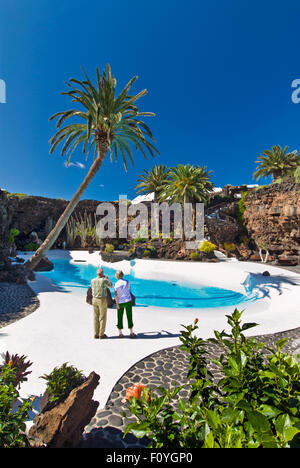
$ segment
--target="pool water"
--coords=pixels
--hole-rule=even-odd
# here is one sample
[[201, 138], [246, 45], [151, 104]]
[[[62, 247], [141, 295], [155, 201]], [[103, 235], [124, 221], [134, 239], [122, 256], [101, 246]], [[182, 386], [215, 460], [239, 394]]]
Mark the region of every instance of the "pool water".
[[[257, 299], [256, 295], [252, 294], [243, 294], [230, 290], [209, 286], [190, 284], [177, 281], [159, 281], [151, 279], [144, 279], [135, 277], [132, 269], [130, 274], [123, 277], [130, 281], [131, 291], [135, 296], [136, 300], [136, 306], [154, 306], [176, 308], [208, 308], [237, 305], [241, 303], [253, 301]], [[97, 267], [86, 263], [71, 263], [67, 260], [54, 260], [54, 271], [40, 273], [50, 278], [61, 290], [68, 292], [74, 292], [85, 295], [92, 279], [96, 276]], [[107, 275], [113, 284], [117, 281], [115, 277], [116, 270], [112, 268], [104, 267], [104, 274]], [[112, 287], [111, 292], [113, 297], [114, 296]]]

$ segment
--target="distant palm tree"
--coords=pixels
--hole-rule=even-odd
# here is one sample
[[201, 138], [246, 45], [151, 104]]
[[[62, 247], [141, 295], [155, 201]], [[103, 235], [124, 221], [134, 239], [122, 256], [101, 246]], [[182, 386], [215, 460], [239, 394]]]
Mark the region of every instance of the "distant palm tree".
[[273, 180], [290, 174], [295, 171], [295, 170], [300, 163], [300, 153], [296, 151], [291, 152], [287, 152], [289, 146], [286, 146], [282, 149], [280, 145], [272, 146], [272, 149], [263, 151], [262, 154], [258, 156], [258, 160], [255, 162], [259, 164], [253, 175], [258, 181], [261, 177], [265, 177], [272, 176]]
[[[82, 143], [82, 149], [87, 159], [90, 153], [93, 152], [94, 160], [83, 182], [69, 203], [54, 227], [40, 247], [26, 264], [29, 269], [33, 269], [54, 243], [65, 225], [84, 192], [98, 171], [109, 151], [111, 160], [120, 154], [123, 160], [125, 170], [127, 170], [127, 156], [133, 165], [131, 144], [146, 157], [148, 152], [153, 156], [159, 153], [151, 141], [155, 141], [149, 128], [140, 117], [153, 116], [152, 112], [139, 112], [135, 102], [147, 93], [145, 89], [135, 95], [130, 95], [129, 91], [133, 83], [137, 80], [137, 76], [133, 77], [127, 84], [117, 97], [116, 94], [116, 80], [111, 73], [111, 69], [108, 64], [101, 74], [96, 68], [97, 80], [94, 86], [84, 71], [85, 80], [81, 81], [72, 78], [66, 84], [71, 90], [61, 93], [70, 97], [71, 101], [79, 105], [79, 109], [73, 109], [56, 113], [50, 119], [58, 118], [57, 125], [58, 131], [50, 140], [51, 148], [49, 153], [53, 153], [59, 144], [62, 143], [61, 156], [69, 155], [68, 164], [75, 149]], [[84, 122], [76, 121], [70, 125], [61, 126], [71, 116]]]
[[134, 188], [137, 189], [137, 193], [146, 194], [154, 193], [154, 202], [158, 202], [158, 196], [161, 190], [163, 184], [168, 178], [168, 173], [169, 171], [165, 165], [156, 165], [149, 170], [143, 169], [143, 173], [138, 177], [138, 185]]
[[179, 165], [170, 169], [168, 178], [164, 183], [159, 196], [160, 201], [167, 200], [171, 203], [175, 202], [180, 203], [192, 203], [193, 221], [193, 227], [195, 230], [195, 224], [196, 202], [204, 202], [207, 200], [209, 193], [213, 188], [213, 184], [210, 180], [211, 175], [211, 171], [207, 171], [206, 167], [194, 166], [189, 164], [185, 165], [179, 164]]

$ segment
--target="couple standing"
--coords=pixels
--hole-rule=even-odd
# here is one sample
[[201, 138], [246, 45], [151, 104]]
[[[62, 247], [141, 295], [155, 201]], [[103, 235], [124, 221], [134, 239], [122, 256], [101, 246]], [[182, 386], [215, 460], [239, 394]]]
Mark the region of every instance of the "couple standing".
[[[93, 298], [94, 318], [94, 339], [99, 339], [107, 338], [105, 331], [107, 316], [107, 289], [113, 287], [112, 283], [104, 273], [102, 268], [97, 269], [97, 277], [91, 281], [91, 286]], [[133, 333], [132, 312], [132, 303], [130, 291], [130, 286], [128, 280], [123, 279], [124, 275], [122, 271], [117, 271], [116, 274], [117, 281], [114, 287], [115, 300], [117, 307], [117, 327], [119, 330], [119, 337], [123, 339], [123, 335], [122, 331], [123, 327], [123, 319], [124, 309], [126, 310], [129, 332], [130, 330], [130, 338], [134, 338], [137, 336]]]

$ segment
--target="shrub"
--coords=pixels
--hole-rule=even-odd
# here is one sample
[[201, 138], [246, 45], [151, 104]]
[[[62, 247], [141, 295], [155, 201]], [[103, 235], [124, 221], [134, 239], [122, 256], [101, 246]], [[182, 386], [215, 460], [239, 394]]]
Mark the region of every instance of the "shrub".
[[143, 257], [150, 257], [151, 255], [151, 251], [148, 249], [146, 249], [143, 253]]
[[199, 253], [197, 252], [192, 252], [190, 255], [190, 259], [193, 261], [198, 261], [200, 257]]
[[11, 228], [9, 232], [9, 234], [6, 239], [6, 241], [10, 244], [14, 244], [15, 240], [15, 236], [16, 238], [20, 233], [20, 231], [19, 230], [15, 228]]
[[137, 243], [143, 243], [147, 242], [147, 238], [145, 238], [141, 236], [138, 236], [132, 240], [134, 241], [132, 242]]
[[247, 197], [248, 193], [246, 190], [242, 195], [237, 205], [237, 220], [240, 226], [243, 227], [244, 227], [244, 219], [245, 203], [246, 195]]
[[29, 242], [31, 243], [27, 243], [24, 247], [24, 250], [27, 251], [35, 251], [37, 250], [39, 246], [38, 244], [34, 242]]
[[7, 351], [3, 356], [4, 358], [3, 364], [0, 368], [1, 369], [9, 364], [13, 370], [14, 374], [14, 382], [13, 382], [15, 389], [20, 388], [20, 384], [25, 381], [27, 381], [27, 375], [32, 372], [26, 370], [33, 364], [29, 361], [26, 361], [26, 355], [19, 356], [18, 354], [12, 355]]
[[300, 166], [298, 166], [294, 173], [295, 182], [299, 184], [300, 184]]
[[108, 253], [112, 253], [114, 252], [114, 248], [113, 244], [106, 244], [105, 247], [105, 252]]
[[28, 399], [23, 401], [16, 411], [12, 412], [13, 405], [18, 396], [18, 393], [15, 387], [16, 379], [11, 363], [7, 363], [1, 367], [0, 372], [0, 448], [23, 448], [28, 446], [27, 438], [25, 434], [26, 426], [25, 422], [28, 418], [28, 414], [33, 408], [32, 402]]
[[236, 249], [237, 248], [235, 244], [233, 243], [224, 243], [224, 249], [229, 252], [234, 252]]
[[[189, 384], [168, 389], [159, 386], [156, 391], [143, 389], [140, 398], [132, 397], [129, 404], [130, 410], [137, 420], [127, 426], [124, 436], [130, 431], [137, 437], [148, 436], [151, 440], [149, 447], [162, 448], [300, 448], [300, 386], [299, 382], [300, 364], [291, 356], [281, 351], [287, 340], [283, 339], [277, 342], [274, 348], [265, 347], [265, 343], [259, 343], [254, 337], [246, 338], [243, 332], [257, 325], [254, 323], [241, 323], [242, 312], [236, 310], [226, 318], [232, 330], [230, 334], [214, 331], [215, 337], [207, 341], [218, 345], [222, 351], [220, 357], [213, 360], [214, 365], [219, 367], [222, 378], [216, 383], [208, 368], [209, 353], [203, 340], [192, 335], [198, 327], [196, 318], [193, 324], [185, 326], [181, 334], [182, 349], [188, 353], [189, 367], [187, 377]], [[177, 397], [176, 409], [174, 404], [175, 398], [183, 387], [190, 390], [187, 401]], [[261, 352], [264, 347], [267, 352]], [[149, 395], [147, 402], [146, 391]]]
[[147, 247], [146, 251], [147, 249], [150, 253], [150, 256], [153, 257], [155, 257], [157, 253], [156, 248], [151, 245], [148, 244]]
[[204, 240], [199, 244], [198, 249], [200, 251], [206, 253], [213, 252], [216, 248], [215, 244], [212, 243], [208, 241]]
[[245, 235], [242, 235], [240, 238], [240, 242], [244, 245], [246, 246], [250, 243], [250, 239]]
[[6, 192], [8, 197], [16, 197], [21, 199], [24, 198], [28, 197], [28, 195], [23, 193], [12, 193]]
[[60, 367], [55, 367], [49, 375], [44, 375], [40, 377], [47, 381], [47, 390], [50, 396], [49, 400], [53, 402], [59, 403], [66, 399], [70, 392], [75, 388], [81, 385], [86, 379], [82, 372], [77, 369], [73, 366], [71, 366], [65, 363]]

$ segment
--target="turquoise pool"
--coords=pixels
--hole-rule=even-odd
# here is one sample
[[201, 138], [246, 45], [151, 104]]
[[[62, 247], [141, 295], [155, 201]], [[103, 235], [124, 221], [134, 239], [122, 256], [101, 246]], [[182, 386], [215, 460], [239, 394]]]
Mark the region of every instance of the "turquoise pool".
[[[152, 306], [178, 308], [210, 308], [226, 306], [232, 306], [246, 302], [255, 301], [258, 297], [254, 294], [243, 294], [230, 290], [214, 287], [191, 284], [177, 281], [161, 281], [150, 279], [135, 278], [133, 271], [131, 274], [124, 276], [130, 281], [132, 293], [136, 296], [136, 306]], [[96, 276], [97, 267], [86, 263], [71, 263], [67, 260], [54, 260], [54, 270], [50, 272], [43, 272], [42, 274], [48, 277], [62, 290], [68, 292], [76, 292], [80, 294], [85, 294], [90, 285], [91, 279]], [[104, 267], [104, 272], [114, 284], [116, 281], [115, 275], [116, 269]], [[113, 288], [111, 291], [113, 296]]]

